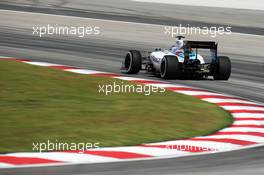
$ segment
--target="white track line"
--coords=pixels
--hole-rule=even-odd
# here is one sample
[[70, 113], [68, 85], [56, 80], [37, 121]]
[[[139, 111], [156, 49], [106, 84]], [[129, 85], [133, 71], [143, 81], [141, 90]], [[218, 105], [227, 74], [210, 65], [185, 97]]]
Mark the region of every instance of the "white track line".
[[92, 162], [109, 161], [115, 161], [119, 159], [109, 157], [93, 155], [77, 153], [56, 152], [40, 153], [33, 153], [27, 152], [29, 153], [14, 153], [8, 154], [8, 156], [25, 157], [29, 157], [42, 158], [46, 159], [59, 161], [64, 162]]
[[86, 75], [93, 74], [104, 73], [106, 72], [97, 71], [93, 70], [81, 69], [67, 69], [66, 71], [80, 74], [88, 74]]
[[226, 128], [221, 130], [221, 132], [257, 132], [264, 133], [264, 128], [259, 128], [245, 127], [229, 127], [231, 128]]
[[230, 135], [226, 134], [228, 135], [216, 135], [201, 137], [194, 137], [197, 138], [215, 138], [230, 139], [236, 139], [246, 141], [254, 142], [259, 143], [264, 142], [264, 137], [257, 136], [245, 135], [233, 134], [235, 135]]
[[33, 61], [35, 62], [31, 61], [24, 61], [24, 63], [25, 63], [38, 66], [42, 66], [46, 67], [51, 66], [61, 66], [63, 65], [50, 63], [45, 62], [41, 62]]
[[240, 120], [242, 121], [234, 121], [234, 123], [232, 124], [237, 125], [264, 125], [264, 121], [250, 120], [244, 120], [246, 121]]
[[226, 110], [250, 110], [254, 111], [255, 110], [264, 111], [264, 108], [262, 107], [247, 106], [241, 106], [237, 105], [239, 106], [220, 106]]
[[257, 103], [247, 101], [245, 100], [232, 99], [228, 99], [214, 98], [203, 98], [202, 100], [213, 103], [221, 103], [225, 102], [240, 103], [255, 104]]
[[264, 114], [249, 113], [232, 113], [232, 116], [235, 118], [264, 118]]

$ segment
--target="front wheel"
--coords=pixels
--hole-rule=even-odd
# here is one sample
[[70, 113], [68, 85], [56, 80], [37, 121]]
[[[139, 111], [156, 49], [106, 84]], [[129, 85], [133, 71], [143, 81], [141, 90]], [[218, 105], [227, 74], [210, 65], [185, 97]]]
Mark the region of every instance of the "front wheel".
[[163, 79], [167, 79], [180, 78], [181, 74], [180, 62], [179, 64], [178, 59], [176, 56], [166, 56], [162, 59], [161, 64], [160, 71], [160, 75]]
[[131, 50], [126, 54], [125, 58], [125, 62], [124, 60], [122, 67], [122, 71], [123, 73], [132, 74], [136, 74], [141, 70], [142, 58], [141, 53], [139, 51], [135, 50]]
[[216, 64], [213, 76], [215, 80], [228, 80], [231, 74], [231, 62], [229, 58], [229, 57], [224, 56], [221, 56], [217, 57], [217, 59]]

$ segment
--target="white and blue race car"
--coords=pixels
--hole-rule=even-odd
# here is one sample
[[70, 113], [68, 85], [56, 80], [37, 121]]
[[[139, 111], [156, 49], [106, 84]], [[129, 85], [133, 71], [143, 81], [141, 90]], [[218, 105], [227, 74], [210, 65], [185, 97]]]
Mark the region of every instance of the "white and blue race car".
[[[177, 36], [178, 40], [176, 41], [176, 45], [174, 45], [169, 49], [156, 49], [152, 52], [143, 52], [147, 55], [143, 56], [142, 52], [135, 50], [131, 50], [126, 54], [124, 62], [122, 63], [121, 72], [129, 74], [137, 74], [140, 70], [144, 70], [152, 73], [159, 76], [164, 79], [177, 79], [189, 77], [190, 78], [201, 78], [211, 76], [213, 76], [215, 80], [228, 80], [231, 74], [231, 62], [229, 57], [223, 56], [217, 56], [217, 43], [210, 41], [190, 41], [182, 40], [183, 36]], [[207, 56], [202, 56], [199, 52], [198, 54], [198, 49], [210, 51]]]

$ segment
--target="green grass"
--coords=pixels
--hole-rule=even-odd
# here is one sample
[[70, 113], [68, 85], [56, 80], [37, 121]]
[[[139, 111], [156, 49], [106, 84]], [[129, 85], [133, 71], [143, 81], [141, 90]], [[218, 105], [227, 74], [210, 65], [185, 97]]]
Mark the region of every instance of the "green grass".
[[108, 146], [135, 145], [143, 143], [162, 141], [166, 140], [190, 137], [207, 134], [229, 125], [232, 121], [228, 113], [221, 109], [211, 104], [203, 102], [195, 98], [171, 92], [159, 93], [148, 96], [142, 94], [130, 93], [126, 93], [112, 94], [107, 96], [98, 92], [98, 85], [113, 83], [113, 81], [120, 83], [122, 81], [112, 79], [85, 75], [81, 75], [42, 67], [34, 66], [12, 61], [0, 61], [0, 152], [27, 151], [32, 151], [32, 142], [46, 142], [47, 140], [63, 142], [72, 142], [76, 143], [81, 142], [98, 142], [101, 147]]

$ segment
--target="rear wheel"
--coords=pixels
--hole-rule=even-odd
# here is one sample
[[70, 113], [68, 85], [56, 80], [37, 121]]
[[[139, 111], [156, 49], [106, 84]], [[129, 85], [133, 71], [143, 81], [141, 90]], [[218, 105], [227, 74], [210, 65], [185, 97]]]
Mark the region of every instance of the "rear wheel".
[[166, 56], [162, 59], [161, 64], [160, 71], [160, 75], [163, 79], [167, 79], [180, 78], [181, 74], [180, 62], [179, 64], [178, 59], [178, 58], [174, 56]]
[[223, 56], [219, 56], [218, 58], [217, 56], [216, 68], [215, 66], [214, 74], [213, 76], [215, 80], [228, 80], [231, 74], [231, 62], [229, 58], [230, 57]]
[[129, 74], [136, 74], [141, 70], [142, 58], [141, 53], [139, 51], [135, 50], [130, 50], [126, 55], [124, 63], [123, 62], [122, 72]]

